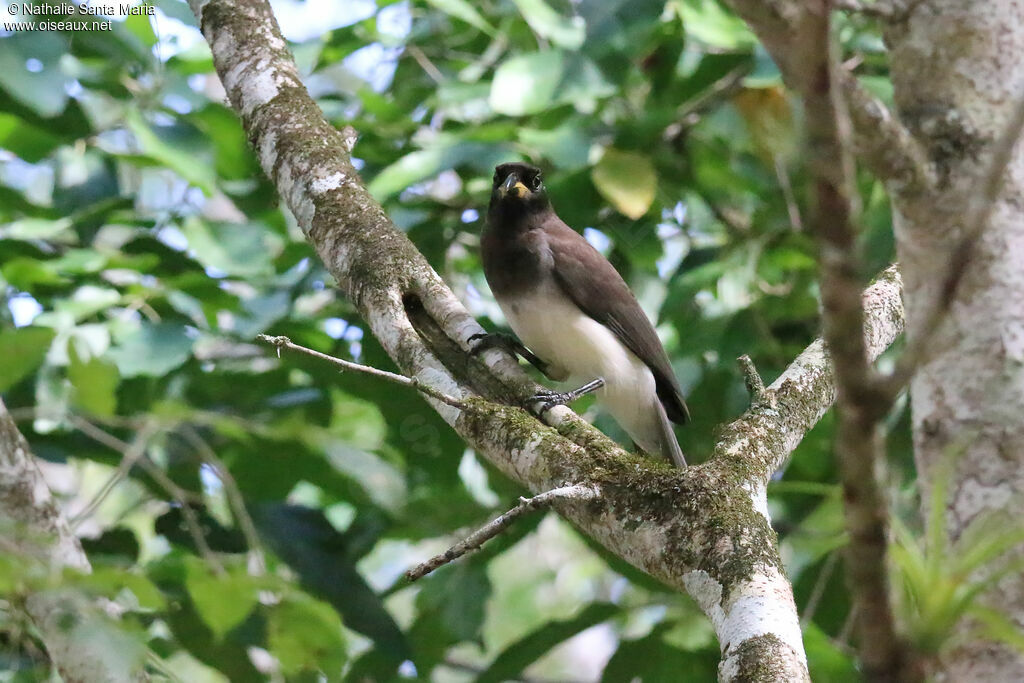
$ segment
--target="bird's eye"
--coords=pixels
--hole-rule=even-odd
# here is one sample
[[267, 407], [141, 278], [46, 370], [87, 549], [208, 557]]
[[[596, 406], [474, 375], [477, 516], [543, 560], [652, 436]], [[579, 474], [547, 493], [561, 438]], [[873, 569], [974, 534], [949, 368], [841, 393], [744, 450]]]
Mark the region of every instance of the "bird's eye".
[[542, 182], [542, 178], [538, 173], [533, 179], [531, 184], [534, 191], [540, 189]]

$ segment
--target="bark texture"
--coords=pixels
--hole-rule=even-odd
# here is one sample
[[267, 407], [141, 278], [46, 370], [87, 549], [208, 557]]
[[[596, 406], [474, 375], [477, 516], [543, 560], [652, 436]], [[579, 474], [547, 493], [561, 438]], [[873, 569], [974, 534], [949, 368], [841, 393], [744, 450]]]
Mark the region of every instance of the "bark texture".
[[[767, 512], [767, 480], [830, 405], [836, 391], [821, 341], [811, 346], [744, 416], [724, 429], [711, 462], [681, 471], [627, 453], [562, 406], [547, 413], [547, 425], [515, 406], [535, 388], [510, 357], [492, 349], [479, 361], [466, 354], [468, 337], [483, 331], [364, 188], [348, 157], [357, 134], [349, 128], [339, 132], [326, 123], [302, 85], [266, 0], [192, 0], [191, 5], [212, 51], [215, 66], [266, 172], [299, 222], [311, 244], [402, 372], [468, 405], [470, 410], [432, 399], [432, 406], [468, 443], [508, 475], [537, 493], [568, 485], [592, 486], [596, 499], [557, 503], [558, 511], [613, 552], [670, 585], [691, 593], [712, 621], [721, 646], [720, 679], [732, 681], [799, 681], [809, 679], [798, 619]], [[872, 313], [864, 332], [873, 358], [903, 330], [899, 278], [892, 270], [865, 296]]]
[[[90, 564], [77, 538], [51, 495], [27, 442], [0, 399], [0, 523], [4, 530], [4, 539], [12, 544], [17, 553], [31, 561], [38, 561], [51, 571], [59, 572], [65, 567], [91, 572]], [[52, 662], [66, 683], [145, 680], [141, 658], [136, 660], [103, 650], [115, 647], [115, 643], [102, 643], [88, 636], [92, 620], [98, 617], [93, 606], [80, 594], [73, 590], [45, 589], [24, 597], [24, 608], [38, 630]], [[12, 549], [5, 545], [4, 553]]]
[[[1024, 4], [1018, 0], [922, 0], [887, 28], [886, 36], [892, 55], [891, 69], [900, 117], [925, 149], [938, 181], [928, 191], [895, 193], [897, 247], [906, 284], [908, 338], [922, 335], [929, 312], [946, 293], [937, 272], [960, 255], [956, 254], [974, 203], [984, 194], [978, 184], [986, 175], [1024, 93]], [[948, 503], [947, 529], [955, 539], [978, 515], [1000, 510], [1020, 524], [1024, 489], [1024, 168], [1024, 155], [1017, 145], [987, 225], [970, 255], [944, 321], [926, 343], [928, 351], [911, 384], [915, 455], [922, 483], [927, 481], [949, 452], [960, 453]], [[946, 680], [1024, 680], [1024, 656], [1010, 647], [978, 641], [968, 643], [942, 663]], [[1024, 575], [1017, 571], [1004, 579], [990, 597], [991, 603], [1024, 628]]]

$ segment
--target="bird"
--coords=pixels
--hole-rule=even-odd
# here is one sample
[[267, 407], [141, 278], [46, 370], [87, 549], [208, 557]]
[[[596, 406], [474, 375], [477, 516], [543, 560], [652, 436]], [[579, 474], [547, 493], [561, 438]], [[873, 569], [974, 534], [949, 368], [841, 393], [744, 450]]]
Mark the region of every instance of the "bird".
[[547, 391], [526, 400], [542, 403], [541, 414], [555, 405], [563, 405], [593, 391], [599, 404], [613, 417], [639, 448], [651, 455], [663, 457], [681, 469], [687, 463], [671, 424], [688, 422], [690, 414], [666, 352], [654, 328], [629, 287], [611, 263], [581, 235], [559, 219], [550, 202], [539, 167], [514, 161], [496, 166], [485, 227], [480, 239], [483, 270], [490, 288], [517, 340], [494, 334], [477, 335], [481, 346], [503, 345], [527, 359], [553, 381], [583, 383], [579, 388], [564, 392]]

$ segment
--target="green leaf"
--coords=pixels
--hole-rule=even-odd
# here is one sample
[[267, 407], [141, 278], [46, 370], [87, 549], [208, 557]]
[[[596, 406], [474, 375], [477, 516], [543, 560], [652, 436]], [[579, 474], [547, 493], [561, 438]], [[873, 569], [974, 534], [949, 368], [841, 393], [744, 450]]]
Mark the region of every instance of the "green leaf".
[[90, 574], [83, 574], [69, 570], [65, 572], [65, 582], [77, 585], [111, 599], [117, 598], [121, 591], [128, 590], [133, 594], [138, 603], [139, 607], [149, 610], [161, 610], [167, 605], [163, 595], [153, 582], [145, 576], [131, 572], [119, 567], [106, 567], [100, 566], [94, 568]]
[[542, 0], [514, 0], [517, 7], [531, 28], [539, 35], [549, 40], [556, 45], [572, 50], [578, 49], [584, 43], [586, 28], [584, 20], [581, 16], [565, 17], [560, 15]]
[[16, 329], [8, 329], [0, 331], [0, 358], [5, 359], [0, 365], [0, 392], [8, 390], [39, 367], [46, 355], [56, 332], [50, 329], [38, 327], [23, 327]]
[[521, 128], [518, 133], [519, 141], [526, 147], [549, 159], [560, 169], [569, 170], [587, 166], [590, 147], [592, 141], [587, 131], [583, 130], [579, 121], [572, 120], [556, 128], [547, 130], [525, 127]]
[[756, 45], [756, 39], [742, 20], [726, 10], [715, 0], [683, 0], [674, 4], [682, 18], [687, 35], [710, 47], [733, 50]]
[[270, 651], [280, 662], [282, 672], [287, 676], [295, 676], [304, 672], [322, 672], [330, 682], [341, 680], [341, 672], [346, 660], [346, 652], [341, 620], [330, 605], [299, 593], [293, 593], [271, 610], [268, 621], [268, 642]]
[[803, 627], [803, 636], [812, 680], [829, 681], [856, 681], [860, 680], [856, 667], [852, 659], [845, 653], [838, 649], [824, 632], [811, 621]]
[[[12, 97], [44, 117], [54, 117], [64, 110], [68, 97], [65, 86], [70, 79], [64, 74], [60, 59], [67, 51], [66, 39], [57, 32], [45, 31], [17, 31], [0, 41], [0, 84]], [[38, 70], [29, 71], [25, 65], [30, 58], [42, 65]], [[15, 4], [8, 4], [8, 8], [16, 8]]]
[[49, 132], [33, 126], [10, 114], [2, 113], [0, 117], [0, 146], [26, 161], [33, 163], [40, 161], [46, 157], [61, 144], [61, 140]]
[[459, 19], [479, 29], [488, 35], [493, 36], [497, 33], [494, 27], [475, 9], [473, 5], [465, 0], [427, 0], [428, 4], [449, 15]]
[[428, 616], [427, 623], [442, 630], [442, 634], [434, 633], [433, 637], [452, 643], [478, 639], [485, 615], [485, 609], [491, 590], [491, 584], [484, 568], [473, 562], [460, 562], [440, 569], [422, 580], [423, 586], [415, 602], [422, 618]]
[[507, 156], [507, 152], [504, 147], [480, 142], [458, 142], [446, 141], [444, 144], [410, 153], [382, 170], [368, 185], [369, 190], [380, 202], [404, 190], [410, 186], [433, 177], [442, 171], [468, 163], [479, 170], [487, 169]]
[[192, 217], [187, 220], [182, 227], [195, 259], [205, 266], [220, 270], [230, 275], [245, 276], [267, 275], [273, 272], [271, 259], [281, 250], [281, 240], [258, 224], [214, 223]]
[[150, 48], [157, 43], [157, 38], [154, 32], [150, 17], [144, 14], [131, 15], [126, 17], [123, 26], [136, 38], [143, 43], [146, 48]]
[[183, 179], [201, 189], [208, 197], [215, 192], [216, 178], [211, 166], [196, 159], [193, 155], [175, 148], [162, 140], [136, 109], [128, 109], [125, 115], [125, 123], [134, 136], [144, 156], [157, 164], [171, 169]]
[[0, 236], [6, 239], [29, 240], [49, 240], [68, 237], [72, 223], [68, 217], [55, 220], [28, 217], [18, 221], [14, 221], [0, 228]]
[[223, 575], [215, 574], [200, 558], [188, 557], [186, 563], [186, 586], [196, 610], [218, 639], [222, 639], [227, 632], [242, 622], [257, 603], [258, 589], [255, 581], [245, 571], [243, 567], [235, 567]]
[[187, 335], [183, 326], [173, 323], [162, 323], [154, 324], [144, 321], [139, 328], [121, 340], [119, 345], [109, 351], [109, 356], [115, 362], [120, 373], [123, 377], [148, 376], [162, 376], [181, 365], [190, 357], [193, 341]]
[[25, 291], [34, 291], [37, 285], [53, 285], [62, 284], [67, 281], [53, 270], [46, 261], [28, 257], [15, 257], [6, 262], [0, 269], [4, 279], [11, 285], [18, 289]]
[[497, 69], [493, 78], [489, 102], [494, 112], [515, 116], [538, 113], [552, 106], [568, 103], [574, 104], [581, 111], [593, 110], [596, 100], [611, 94], [616, 91], [593, 63], [579, 54], [562, 52], [558, 49], [515, 56], [502, 63]]
[[625, 681], [651, 683], [684, 679], [688, 681], [712, 681], [717, 680], [718, 648], [700, 650], [695, 652], [685, 652], [666, 643], [663, 636], [671, 624], [657, 624], [648, 636], [635, 640], [623, 640], [605, 667], [601, 680], [610, 683]]
[[530, 665], [557, 645], [583, 631], [609, 619], [619, 612], [619, 607], [608, 603], [592, 603], [571, 619], [549, 622], [507, 647], [477, 679], [478, 683], [493, 683], [514, 678]]
[[214, 153], [216, 172], [223, 179], [247, 179], [260, 172], [258, 163], [253, 153], [237, 115], [227, 106], [216, 106], [211, 104], [189, 115], [188, 120], [205, 133]]
[[337, 533], [321, 511], [290, 505], [273, 503], [254, 506], [253, 517], [261, 535], [278, 556], [299, 576], [304, 590], [330, 603], [344, 618], [346, 626], [373, 639], [378, 651], [396, 664], [409, 657], [410, 653], [404, 635], [386, 609], [381, 599], [358, 573], [350, 547], [350, 536]]
[[591, 176], [595, 186], [604, 198], [622, 214], [634, 220], [638, 219], [647, 213], [654, 201], [657, 185], [657, 174], [649, 157], [637, 152], [608, 148], [596, 166], [592, 169]]
[[78, 345], [72, 340], [67, 344], [70, 362], [68, 368], [68, 378], [74, 388], [73, 403], [86, 412], [98, 416], [105, 417], [115, 415], [117, 406], [116, 390], [120, 380], [116, 365], [97, 357], [83, 360], [78, 351]]

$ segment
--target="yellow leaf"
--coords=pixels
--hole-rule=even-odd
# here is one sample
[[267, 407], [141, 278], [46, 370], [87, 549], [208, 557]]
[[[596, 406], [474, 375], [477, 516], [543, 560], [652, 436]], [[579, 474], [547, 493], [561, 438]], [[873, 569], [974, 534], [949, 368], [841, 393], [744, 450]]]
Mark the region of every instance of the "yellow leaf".
[[649, 209], [655, 198], [657, 176], [650, 158], [637, 152], [608, 148], [591, 173], [592, 180], [599, 193], [621, 213], [630, 218], [635, 220], [643, 216]]
[[764, 88], [746, 88], [734, 96], [732, 102], [746, 122], [756, 152], [763, 162], [770, 166], [774, 164], [777, 158], [785, 161], [794, 158], [798, 145], [797, 133], [793, 120], [793, 113], [789, 101], [783, 88], [776, 86]]

